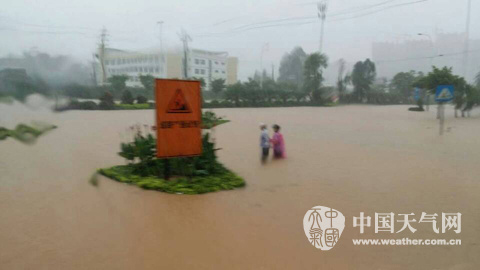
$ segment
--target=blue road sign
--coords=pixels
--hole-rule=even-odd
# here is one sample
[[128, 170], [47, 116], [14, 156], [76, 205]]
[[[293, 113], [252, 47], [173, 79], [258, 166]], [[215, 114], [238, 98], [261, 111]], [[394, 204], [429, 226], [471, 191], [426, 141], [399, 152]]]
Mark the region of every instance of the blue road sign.
[[454, 86], [452, 85], [441, 85], [436, 88], [435, 101], [438, 102], [447, 102], [453, 100], [454, 96]]
[[414, 90], [414, 97], [415, 101], [418, 101], [420, 98], [420, 90], [417, 86]]

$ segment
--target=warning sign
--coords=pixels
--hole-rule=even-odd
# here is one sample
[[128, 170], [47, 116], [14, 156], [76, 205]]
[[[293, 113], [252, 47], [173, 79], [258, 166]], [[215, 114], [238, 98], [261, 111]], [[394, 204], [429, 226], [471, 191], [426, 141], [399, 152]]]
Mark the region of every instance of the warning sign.
[[175, 80], [165, 79], [156, 79], [155, 91], [156, 107], [157, 133], [157, 157], [161, 158], [180, 157], [193, 156], [200, 155], [202, 151], [201, 128], [201, 105], [200, 82], [196, 81]]
[[441, 85], [437, 87], [436, 91], [435, 100], [438, 102], [446, 102], [451, 101], [454, 97], [454, 86], [452, 85]]
[[191, 113], [190, 107], [189, 106], [181, 89], [177, 89], [168, 106], [168, 108], [167, 112], [170, 113]]

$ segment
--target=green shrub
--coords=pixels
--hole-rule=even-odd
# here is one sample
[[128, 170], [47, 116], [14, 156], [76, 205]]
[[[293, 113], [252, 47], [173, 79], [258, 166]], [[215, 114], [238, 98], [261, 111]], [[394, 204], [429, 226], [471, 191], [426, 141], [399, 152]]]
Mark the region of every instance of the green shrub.
[[137, 99], [137, 104], [144, 104], [148, 103], [148, 99], [144, 96], [142, 95], [138, 95], [136, 101]]
[[134, 100], [132, 93], [128, 90], [124, 90], [126, 91], [123, 91], [121, 99], [121, 103], [124, 104], [133, 104]]

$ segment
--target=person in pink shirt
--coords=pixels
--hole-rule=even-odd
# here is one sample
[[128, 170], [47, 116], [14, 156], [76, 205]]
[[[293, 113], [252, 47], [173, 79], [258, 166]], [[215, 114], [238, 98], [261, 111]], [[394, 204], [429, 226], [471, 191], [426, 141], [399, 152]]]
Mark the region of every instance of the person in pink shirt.
[[280, 126], [276, 124], [274, 125], [273, 126], [274, 134], [271, 140], [270, 141], [272, 145], [273, 149], [274, 158], [284, 158], [286, 157], [285, 150], [285, 145], [283, 136], [280, 132]]

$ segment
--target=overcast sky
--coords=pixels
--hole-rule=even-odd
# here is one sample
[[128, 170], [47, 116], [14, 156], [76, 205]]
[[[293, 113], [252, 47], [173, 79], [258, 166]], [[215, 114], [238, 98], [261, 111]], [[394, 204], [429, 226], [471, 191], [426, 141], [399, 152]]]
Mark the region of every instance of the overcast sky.
[[[192, 37], [192, 47], [210, 50], [228, 51], [230, 55], [239, 57], [239, 79], [244, 79], [262, 66], [269, 69], [273, 63], [277, 68], [282, 55], [298, 44], [308, 53], [318, 50], [320, 26], [317, 16], [316, 3], [305, 0], [288, 1], [284, 0], [188, 0], [162, 1], [130, 0], [43, 0], [39, 1], [21, 0], [0, 0], [0, 55], [17, 54], [35, 47], [40, 51], [56, 54], [70, 55], [84, 62], [89, 61], [97, 45], [101, 28], [105, 25], [109, 34], [109, 47], [124, 49], [139, 49], [159, 46], [160, 31], [157, 22], [163, 21], [163, 39], [166, 47], [181, 46], [177, 34], [183, 27]], [[419, 3], [393, 7], [400, 4], [416, 2], [421, 0], [329, 0], [326, 20], [324, 50], [332, 62], [342, 57], [351, 63], [371, 56], [371, 43], [377, 41], [398, 41], [427, 38], [416, 35], [419, 31], [432, 35], [436, 32], [465, 32], [467, 0], [429, 0]], [[480, 2], [472, 0], [471, 38], [480, 39]], [[260, 61], [262, 48], [266, 43], [262, 61]]]

